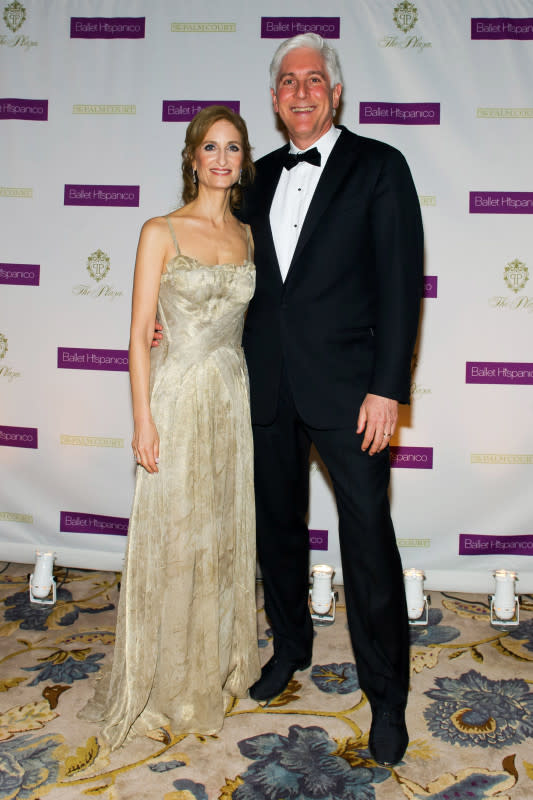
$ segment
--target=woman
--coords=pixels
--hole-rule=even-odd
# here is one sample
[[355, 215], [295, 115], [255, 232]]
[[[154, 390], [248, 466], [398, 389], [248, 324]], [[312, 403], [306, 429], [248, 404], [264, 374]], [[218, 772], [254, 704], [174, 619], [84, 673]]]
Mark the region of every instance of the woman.
[[[254, 171], [245, 122], [224, 106], [211, 106], [201, 111], [188, 126], [182, 162], [184, 206], [165, 217], [150, 218], [141, 230], [135, 269], [130, 340], [130, 373], [134, 419], [133, 452], [139, 466], [128, 538], [128, 546], [119, 607], [113, 672], [99, 694], [100, 702], [92, 718], [104, 719], [102, 735], [113, 749], [127, 738], [166, 725], [175, 734], [188, 732], [213, 734], [221, 728], [228, 697], [245, 697], [248, 687], [259, 677], [255, 603], [255, 530], [252, 446], [246, 367], [240, 345], [245, 311], [254, 291], [255, 277], [249, 229], [232, 214], [240, 200], [240, 184], [252, 180]], [[150, 353], [156, 313], [165, 328], [164, 342]]]

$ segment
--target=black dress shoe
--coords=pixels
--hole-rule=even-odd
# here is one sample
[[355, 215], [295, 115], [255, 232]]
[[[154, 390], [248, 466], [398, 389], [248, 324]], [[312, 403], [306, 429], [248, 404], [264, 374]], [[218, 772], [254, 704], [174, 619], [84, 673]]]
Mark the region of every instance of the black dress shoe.
[[374, 761], [383, 766], [393, 766], [401, 761], [408, 745], [409, 739], [403, 710], [384, 708], [375, 711], [373, 715], [369, 738], [369, 749]]
[[258, 681], [251, 686], [249, 690], [250, 697], [257, 702], [263, 702], [268, 701], [281, 694], [288, 684], [296, 670], [300, 670], [307, 669], [311, 664], [311, 658], [305, 659], [301, 661], [289, 661], [280, 657], [272, 656], [262, 669], [261, 676]]

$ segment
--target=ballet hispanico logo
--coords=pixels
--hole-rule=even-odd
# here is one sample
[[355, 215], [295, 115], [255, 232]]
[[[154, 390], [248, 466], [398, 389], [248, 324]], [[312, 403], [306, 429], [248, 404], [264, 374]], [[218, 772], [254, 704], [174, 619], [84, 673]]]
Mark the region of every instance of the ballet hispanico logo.
[[497, 191], [471, 191], [469, 194], [469, 213], [488, 214], [533, 214], [533, 192]]
[[488, 17], [490, 18], [471, 18], [471, 40], [533, 40], [533, 18]]
[[129, 519], [120, 517], [80, 512], [60, 511], [60, 532], [66, 532], [116, 535], [127, 536]]
[[340, 17], [261, 17], [261, 38], [288, 38], [300, 34], [312, 32], [321, 35], [323, 38], [340, 39]]
[[140, 187], [137, 185], [93, 185], [65, 184], [64, 193], [64, 205], [82, 206], [135, 207], [139, 207]]
[[1, 332], [0, 334], [0, 359], [4, 358], [8, 350], [8, 339]]
[[432, 46], [431, 42], [424, 41], [422, 37], [418, 35], [415, 29], [419, 19], [419, 13], [417, 7], [412, 3], [407, 0], [403, 0], [394, 6], [392, 20], [399, 33], [386, 34], [378, 43], [380, 47], [386, 48], [409, 49], [414, 49], [420, 53]]
[[123, 291], [110, 284], [101, 282], [109, 275], [111, 267], [111, 260], [109, 256], [99, 248], [89, 255], [86, 264], [86, 270], [97, 286], [86, 283], [75, 284], [72, 289], [72, 293], [76, 296], [107, 299], [112, 300], [123, 295]]
[[521, 362], [466, 362], [466, 377], [465, 382], [469, 384], [497, 384], [520, 385], [533, 385], [533, 363]]
[[13, 426], [8, 426], [0, 425], [0, 446], [17, 447], [34, 449], [38, 449], [38, 428], [32, 428]]
[[110, 269], [110, 257], [100, 249], [98, 249], [90, 255], [87, 262], [87, 270], [93, 279], [98, 282], [102, 280], [108, 273]]
[[13, 33], [17, 32], [22, 26], [26, 20], [26, 10], [22, 4], [17, 0], [15, 0], [4, 8], [3, 18], [6, 25]]
[[418, 102], [414, 103], [398, 102], [400, 103], [367, 101], [361, 101], [359, 108], [359, 124], [385, 124], [408, 125], [440, 125], [440, 103], [422, 103]]
[[70, 34], [71, 38], [100, 39], [145, 39], [145, 17], [71, 17]]
[[128, 371], [128, 350], [121, 350], [86, 348], [72, 348], [58, 347], [57, 354], [57, 366], [61, 369], [95, 370], [114, 371]]
[[13, 264], [7, 263], [0, 263], [0, 284], [25, 285], [33, 285], [38, 286], [40, 279], [40, 265]]
[[433, 469], [433, 447], [418, 447], [390, 446], [390, 457], [391, 467], [402, 468], [425, 469]]

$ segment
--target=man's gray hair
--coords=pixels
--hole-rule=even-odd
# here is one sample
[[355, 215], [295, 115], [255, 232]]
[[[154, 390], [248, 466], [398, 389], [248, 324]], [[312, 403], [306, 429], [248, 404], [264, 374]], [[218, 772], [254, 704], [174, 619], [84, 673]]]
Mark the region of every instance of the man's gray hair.
[[310, 32], [297, 35], [282, 42], [274, 54], [270, 67], [270, 74], [271, 88], [276, 91], [277, 80], [283, 58], [292, 50], [298, 48], [310, 48], [318, 51], [323, 57], [330, 82], [331, 87], [343, 83], [341, 69], [338, 55], [335, 49], [330, 46], [320, 35]]

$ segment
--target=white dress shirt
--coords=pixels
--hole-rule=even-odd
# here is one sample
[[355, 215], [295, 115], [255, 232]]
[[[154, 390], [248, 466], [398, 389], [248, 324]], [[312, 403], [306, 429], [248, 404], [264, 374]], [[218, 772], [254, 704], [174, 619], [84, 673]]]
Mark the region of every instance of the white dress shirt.
[[[317, 185], [327, 160], [342, 130], [332, 126], [324, 135], [308, 149], [317, 148], [321, 155], [321, 165], [318, 167], [307, 162], [300, 162], [290, 170], [283, 167], [270, 210], [270, 221], [276, 253], [282, 277], [285, 281], [305, 218]], [[293, 153], [306, 152], [297, 149], [291, 140], [289, 152]]]

